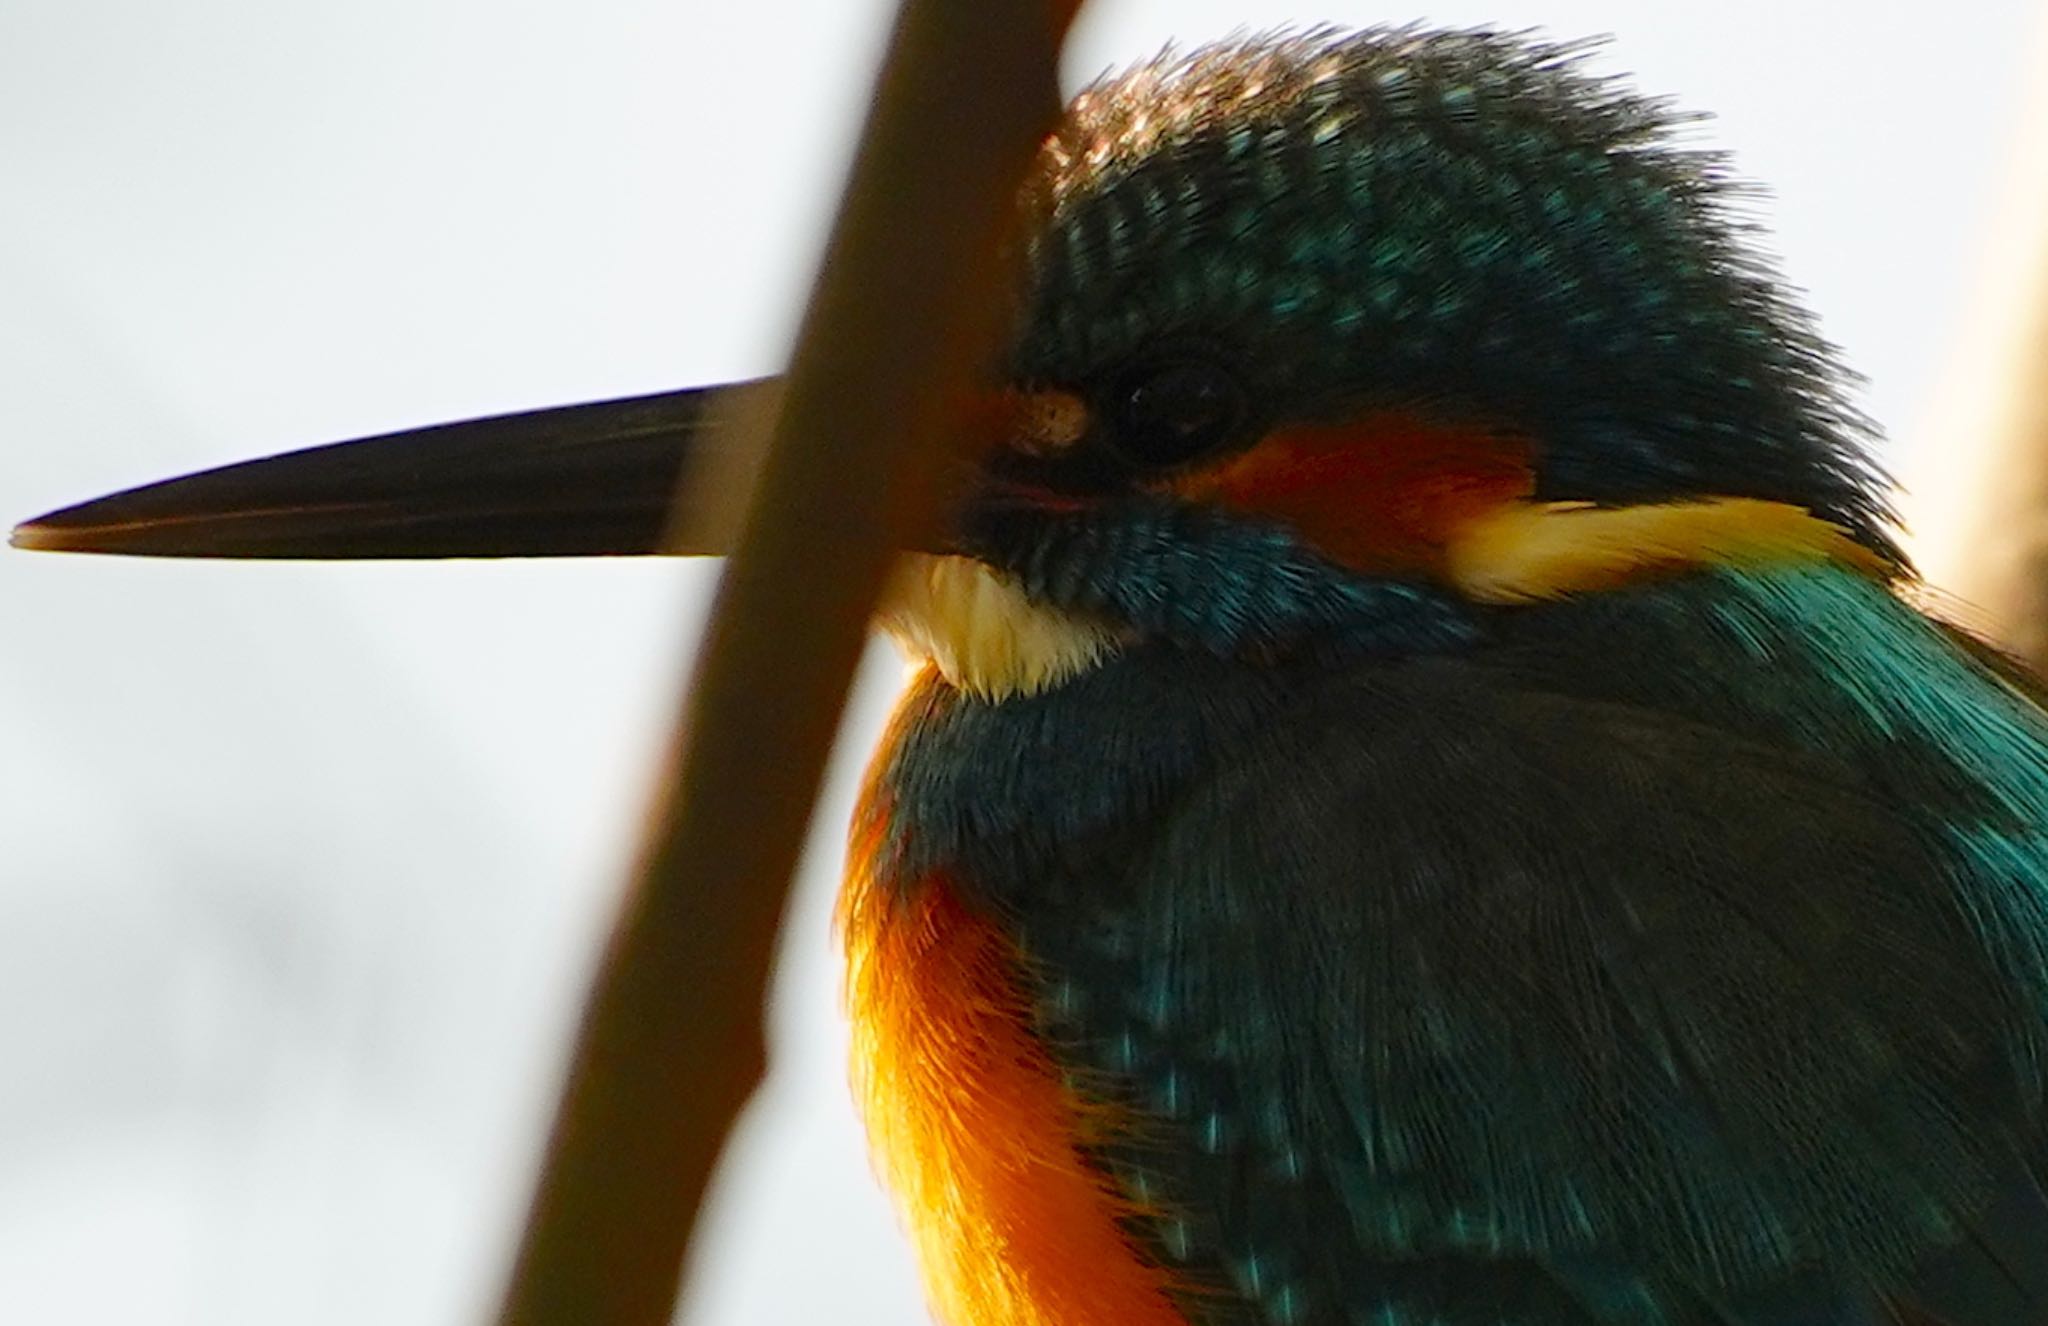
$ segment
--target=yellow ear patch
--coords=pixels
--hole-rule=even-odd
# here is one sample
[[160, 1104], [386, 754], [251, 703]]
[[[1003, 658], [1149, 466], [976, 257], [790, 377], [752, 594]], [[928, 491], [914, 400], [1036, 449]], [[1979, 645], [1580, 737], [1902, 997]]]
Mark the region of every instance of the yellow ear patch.
[[1802, 561], [1832, 561], [1881, 578], [1896, 574], [1896, 568], [1854, 540], [1842, 528], [1794, 505], [1742, 498], [1716, 498], [1689, 502], [1609, 508], [1574, 502], [1510, 502], [1468, 517], [1452, 532], [1444, 552], [1442, 575], [1464, 596], [1481, 603], [1508, 604], [1553, 598], [1576, 592], [1610, 589], [1629, 583], [1706, 567], [1754, 567]]

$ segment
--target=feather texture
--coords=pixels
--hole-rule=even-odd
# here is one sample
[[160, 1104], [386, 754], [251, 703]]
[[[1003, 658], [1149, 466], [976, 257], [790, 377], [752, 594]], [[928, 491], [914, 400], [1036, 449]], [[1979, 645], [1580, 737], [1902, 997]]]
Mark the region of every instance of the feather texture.
[[[1184, 1309], [1197, 1321], [1832, 1322], [1938, 1319], [1959, 1326], [2038, 1326], [2048, 1315], [2038, 1075], [2048, 888], [2048, 730], [2036, 709], [1881, 586], [1839, 569], [1704, 576], [1547, 607], [1499, 610], [1482, 648], [1338, 660], [1309, 653], [1255, 667], [1157, 647], [1136, 649], [1038, 698], [993, 707], [930, 689], [877, 773], [898, 808], [877, 851], [902, 878], [944, 861], [975, 905], [1019, 938], [1040, 1033], [1069, 1073], [1133, 1122], [1091, 1145], [1094, 1161], [1139, 1203], [1131, 1237], [1180, 1276]], [[1683, 672], [1633, 665], [1683, 638]]]

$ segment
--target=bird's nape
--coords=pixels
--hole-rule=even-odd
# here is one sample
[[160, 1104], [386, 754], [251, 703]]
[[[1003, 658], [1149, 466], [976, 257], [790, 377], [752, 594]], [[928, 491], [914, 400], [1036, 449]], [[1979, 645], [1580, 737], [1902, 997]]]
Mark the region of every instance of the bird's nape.
[[723, 411], [755, 382], [684, 390], [476, 419], [298, 450], [148, 484], [44, 514], [16, 527], [11, 542], [24, 549], [169, 557], [339, 560], [532, 557], [718, 553], [724, 548], [671, 520], [671, 506], [687, 474], [721, 446]]

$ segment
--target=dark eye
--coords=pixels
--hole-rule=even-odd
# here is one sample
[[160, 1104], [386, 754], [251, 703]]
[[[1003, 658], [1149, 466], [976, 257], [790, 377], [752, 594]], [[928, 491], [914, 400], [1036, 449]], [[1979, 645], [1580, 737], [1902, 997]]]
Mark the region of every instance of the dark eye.
[[1188, 462], [1233, 440], [1248, 415], [1245, 394], [1237, 380], [1220, 366], [1196, 359], [1153, 366], [1125, 381], [1111, 405], [1110, 444], [1130, 461], [1148, 467], [1170, 467]]

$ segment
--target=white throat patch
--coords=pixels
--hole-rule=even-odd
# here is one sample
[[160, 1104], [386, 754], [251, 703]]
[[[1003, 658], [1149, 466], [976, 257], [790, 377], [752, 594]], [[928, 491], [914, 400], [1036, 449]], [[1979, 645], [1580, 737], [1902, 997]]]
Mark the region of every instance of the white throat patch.
[[965, 557], [911, 553], [900, 557], [877, 610], [877, 620], [911, 655], [928, 658], [951, 684], [979, 698], [996, 700], [1035, 693], [1089, 669], [1121, 646], [1121, 635], [1113, 628], [1034, 603], [992, 567]]

